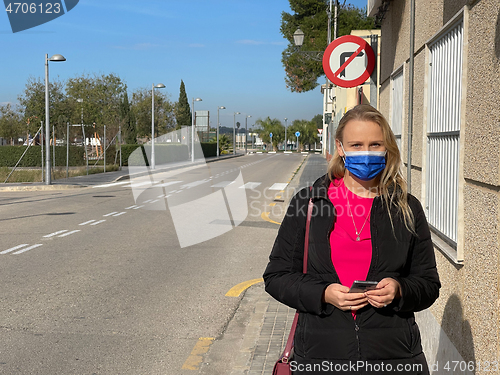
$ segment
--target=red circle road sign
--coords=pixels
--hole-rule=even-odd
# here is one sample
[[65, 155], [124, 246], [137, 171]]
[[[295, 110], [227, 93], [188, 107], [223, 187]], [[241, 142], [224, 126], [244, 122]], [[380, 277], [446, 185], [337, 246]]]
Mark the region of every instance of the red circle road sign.
[[338, 38], [329, 44], [324, 53], [323, 58], [323, 68], [328, 79], [338, 86], [343, 87], [354, 87], [363, 84], [372, 74], [375, 64], [375, 55], [370, 45], [363, 39], [359, 37], [351, 35], [347, 35]]

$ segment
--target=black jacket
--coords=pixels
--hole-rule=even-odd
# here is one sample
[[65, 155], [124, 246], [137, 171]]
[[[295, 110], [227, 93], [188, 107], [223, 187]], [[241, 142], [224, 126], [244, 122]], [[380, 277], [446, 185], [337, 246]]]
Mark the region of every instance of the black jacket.
[[[407, 230], [395, 207], [391, 209], [394, 225], [394, 233], [382, 197], [375, 197], [370, 215], [370, 226], [372, 246], [372, 259], [366, 280], [379, 281], [389, 276], [400, 282], [402, 297], [384, 308], [375, 308], [369, 305], [358, 311], [355, 321], [350, 311], [343, 311], [322, 301], [323, 290], [331, 283], [341, 283], [332, 263], [329, 236], [335, 224], [335, 209], [328, 197], [329, 179], [326, 175], [316, 181], [311, 189], [303, 189], [292, 199], [275, 241], [264, 276], [266, 291], [279, 301], [300, 311], [294, 349], [297, 356], [305, 360], [327, 359], [340, 362], [346, 360], [403, 363], [425, 362], [421, 346], [420, 335], [413, 313], [428, 308], [438, 298], [440, 285], [429, 228], [421, 205], [415, 197], [408, 194], [409, 205], [415, 217], [415, 227], [418, 237]], [[305, 230], [308, 200], [312, 197], [314, 205], [310, 229], [307, 274], [302, 273]]]

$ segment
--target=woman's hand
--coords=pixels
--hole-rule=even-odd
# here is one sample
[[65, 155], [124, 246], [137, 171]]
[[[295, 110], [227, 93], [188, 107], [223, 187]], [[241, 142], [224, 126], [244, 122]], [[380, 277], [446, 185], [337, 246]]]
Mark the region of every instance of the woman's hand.
[[376, 289], [373, 290], [369, 290], [364, 293], [366, 295], [368, 303], [377, 308], [385, 307], [391, 303], [395, 298], [401, 298], [400, 285], [395, 279], [389, 278], [383, 278], [377, 285]]
[[329, 285], [325, 290], [323, 296], [323, 301], [327, 303], [331, 304], [340, 309], [344, 311], [353, 310], [358, 310], [367, 305], [367, 297], [362, 293], [348, 293], [349, 288], [340, 284], [335, 283]]

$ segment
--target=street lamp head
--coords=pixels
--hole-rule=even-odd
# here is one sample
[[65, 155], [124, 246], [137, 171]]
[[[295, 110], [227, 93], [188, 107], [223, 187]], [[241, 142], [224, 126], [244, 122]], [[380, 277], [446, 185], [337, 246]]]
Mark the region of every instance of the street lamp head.
[[224, 106], [221, 106], [217, 108], [221, 109], [226, 109], [226, 107]]
[[53, 55], [53, 56], [49, 58], [49, 61], [60, 62], [66, 61], [66, 58], [63, 56], [59, 54], [57, 54]]
[[242, 114], [240, 112], [236, 112], [234, 113], [235, 115]]
[[251, 115], [247, 115], [247, 118], [253, 117]]
[[166, 86], [164, 84], [160, 83], [156, 85], [153, 86], [156, 88], [165, 88]]
[[294, 44], [299, 47], [302, 46], [304, 39], [304, 34], [300, 28], [299, 28], [294, 32], [293, 36], [294, 40]]
[[284, 120], [287, 121], [289, 119], [285, 117]]
[[202, 101], [202, 99], [201, 98], [198, 98], [194, 99], [194, 101]]

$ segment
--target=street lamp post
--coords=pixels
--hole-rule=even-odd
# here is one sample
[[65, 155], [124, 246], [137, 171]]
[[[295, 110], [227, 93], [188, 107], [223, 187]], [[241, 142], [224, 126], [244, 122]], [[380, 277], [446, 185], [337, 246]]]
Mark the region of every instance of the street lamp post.
[[284, 151], [287, 151], [287, 120], [288, 120], [285, 116], [284, 121], [285, 119], [285, 142]]
[[155, 143], [154, 122], [154, 89], [157, 88], [165, 88], [164, 84], [160, 83], [156, 85], [155, 86], [153, 82], [152, 87], [152, 136], [151, 134], [152, 140], [152, 144], [151, 142], [152, 147], [151, 152], [151, 167], [154, 171], [155, 167]]
[[77, 98], [77, 102], [82, 103], [81, 112], [81, 125], [82, 129], [83, 141], [82, 143], [84, 147], [86, 163], [86, 172], [87, 176], [89, 174], [88, 159], [88, 154], [87, 149], [85, 132], [84, 128], [83, 115], [83, 99], [79, 98], [78, 100]]
[[51, 182], [51, 171], [50, 148], [50, 142], [49, 107], [49, 72], [48, 65], [49, 61], [60, 62], [67, 60], [60, 54], [56, 54], [49, 58], [47, 53], [45, 56], [45, 114], [46, 118], [45, 123], [45, 128], [46, 160], [46, 175], [45, 184], [50, 186]]
[[234, 156], [236, 153], [236, 125], [235, 116], [238, 114], [240, 114], [240, 112], [234, 112], [233, 117], [233, 152]]
[[217, 150], [217, 157], [219, 157], [219, 125], [220, 127], [219, 118], [219, 109], [226, 109], [226, 107], [222, 106], [218, 106], [217, 113], [217, 123], [216, 132]]
[[247, 154], [247, 138], [248, 134], [247, 121], [248, 118], [252, 117], [251, 115], [247, 115], [245, 119], [245, 154]]
[[191, 150], [191, 159], [194, 164], [195, 157], [194, 154], [194, 147], [195, 127], [195, 119], [194, 102], [197, 101], [202, 101], [202, 99], [200, 98], [193, 98], [192, 101], [192, 131]]

